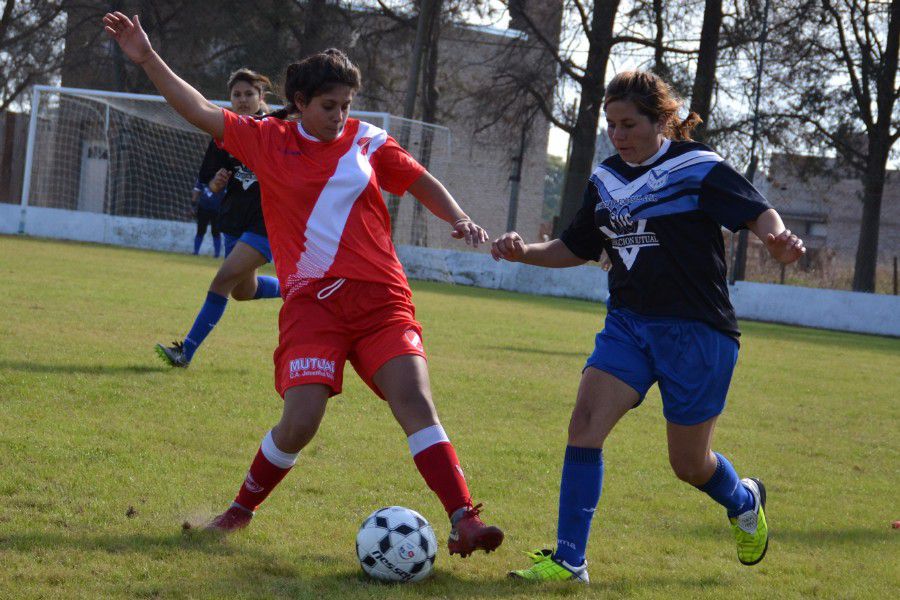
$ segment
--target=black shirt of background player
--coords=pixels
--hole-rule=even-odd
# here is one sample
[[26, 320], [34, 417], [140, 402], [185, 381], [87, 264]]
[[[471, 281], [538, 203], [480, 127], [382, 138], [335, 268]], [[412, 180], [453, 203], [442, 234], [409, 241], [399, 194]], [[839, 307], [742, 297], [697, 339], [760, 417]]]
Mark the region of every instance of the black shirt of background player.
[[227, 184], [220, 214], [220, 229], [226, 234], [237, 238], [244, 232], [267, 236], [261, 205], [259, 184], [254, 173], [237, 159], [211, 141], [204, 157], [198, 176], [198, 181], [206, 186], [220, 168], [224, 168], [230, 171], [232, 175]]
[[622, 206], [602, 198], [610, 196], [595, 175], [604, 167], [623, 183], [631, 182], [652, 170], [650, 177], [665, 173], [664, 163], [711, 150], [700, 142], [671, 142], [667, 151], [650, 165], [631, 167], [616, 154], [603, 162], [587, 186], [583, 205], [561, 239], [574, 254], [586, 260], [597, 260], [604, 248], [613, 264], [609, 274], [610, 309], [623, 308], [641, 315], [700, 320], [737, 339], [740, 334], [728, 292], [722, 226], [736, 232], [771, 207], [750, 182], [721, 160], [666, 173], [667, 182], [649, 194], [645, 191], [624, 200], [627, 218], [621, 221]]

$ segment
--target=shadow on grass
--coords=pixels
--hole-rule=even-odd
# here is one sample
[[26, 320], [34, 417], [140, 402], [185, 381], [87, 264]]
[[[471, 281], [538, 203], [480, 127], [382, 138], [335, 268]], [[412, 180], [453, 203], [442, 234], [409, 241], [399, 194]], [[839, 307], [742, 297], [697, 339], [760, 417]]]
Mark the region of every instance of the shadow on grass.
[[[465, 578], [444, 569], [440, 563], [450, 559], [442, 553], [435, 573], [425, 581], [410, 585], [386, 584], [370, 579], [361, 572], [351, 554], [346, 558], [313, 553], [288, 557], [277, 548], [265, 548], [215, 535], [151, 534], [67, 534], [36, 532], [0, 536], [0, 552], [26, 555], [55, 553], [72, 554], [99, 552], [109, 556], [126, 557], [133, 555], [144, 575], [140, 579], [113, 577], [109, 579], [91, 578], [88, 593], [119, 596], [123, 593], [145, 597], [262, 597], [282, 599], [311, 598], [405, 598], [436, 597], [447, 598], [564, 597], [581, 596], [584, 587], [567, 582], [539, 584], [508, 579], [503, 571], [494, 576]], [[677, 587], [690, 596], [723, 585], [719, 578], [702, 578], [689, 573], [683, 577], [662, 573], [657, 577], [630, 579], [600, 579], [590, 585], [591, 596]], [[39, 566], [28, 574], [32, 583], [41, 584], [45, 576]], [[57, 565], [49, 577], [65, 580]], [[119, 568], [121, 576], [131, 569], [126, 560]], [[173, 563], [177, 565], [173, 578]]]
[[0, 534], [0, 549], [19, 552], [29, 552], [42, 549], [69, 549], [83, 551], [103, 551], [113, 554], [133, 552], [151, 554], [157, 553], [161, 550], [190, 549], [205, 553], [224, 555], [233, 553], [234, 549], [225, 544], [223, 539], [217, 536], [172, 534], [172, 535], [133, 534], [65, 535], [41, 532], [8, 535]]
[[[889, 519], [885, 519], [884, 526], [840, 528], [835, 527], [811, 529], [782, 528], [774, 523], [771, 535], [772, 543], [783, 543], [793, 545], [800, 545], [820, 548], [824, 545], [833, 546], [850, 544], [855, 545], [880, 544], [898, 537], [896, 532], [891, 529]], [[720, 529], [704, 527], [698, 527], [690, 532], [690, 536], [727, 539], [729, 533]]]
[[497, 350], [506, 352], [545, 355], [580, 358], [586, 361], [590, 353], [584, 350], [576, 351], [563, 351], [529, 347], [523, 347], [511, 345], [498, 345], [496, 346], [487, 346], [486, 349], [493, 350]]
[[837, 347], [855, 350], [869, 350], [900, 353], [900, 340], [892, 337], [800, 327], [800, 326], [772, 323], [741, 321], [740, 325], [743, 332], [749, 337], [754, 337], [804, 343], [832, 348]]
[[[32, 362], [0, 360], [0, 370], [8, 370], [38, 373], [82, 374], [97, 375], [145, 374], [171, 372], [177, 372], [180, 370], [161, 364], [102, 365], [92, 364], [65, 364], [61, 363], [51, 364], [45, 364]], [[207, 371], [233, 374], [248, 371], [234, 368], [224, 369], [212, 367], [203, 367]]]
[[606, 306], [603, 302], [581, 299], [551, 296], [534, 295], [504, 290], [477, 287], [451, 283], [420, 280], [411, 280], [410, 283], [414, 294], [419, 291], [424, 292], [439, 293], [443, 295], [497, 301], [547, 306], [553, 308], [563, 308], [601, 316], [605, 315]]

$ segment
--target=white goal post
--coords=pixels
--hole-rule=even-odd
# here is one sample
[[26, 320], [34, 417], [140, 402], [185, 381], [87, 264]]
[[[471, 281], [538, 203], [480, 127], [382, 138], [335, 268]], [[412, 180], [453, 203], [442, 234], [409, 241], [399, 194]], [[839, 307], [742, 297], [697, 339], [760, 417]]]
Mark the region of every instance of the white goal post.
[[[4, 232], [182, 252], [192, 251], [194, 226], [190, 208], [191, 190], [210, 138], [177, 115], [161, 96], [40, 85], [33, 88], [22, 195], [17, 218], [12, 218], [13, 205], [5, 205]], [[378, 125], [399, 141], [439, 179], [444, 175], [451, 159], [451, 134], [448, 128], [381, 112], [351, 111], [351, 116]], [[417, 202], [385, 195], [393, 219], [395, 244], [440, 247], [447, 244], [446, 225], [425, 214]], [[228, 102], [216, 101], [219, 106], [228, 106]]]

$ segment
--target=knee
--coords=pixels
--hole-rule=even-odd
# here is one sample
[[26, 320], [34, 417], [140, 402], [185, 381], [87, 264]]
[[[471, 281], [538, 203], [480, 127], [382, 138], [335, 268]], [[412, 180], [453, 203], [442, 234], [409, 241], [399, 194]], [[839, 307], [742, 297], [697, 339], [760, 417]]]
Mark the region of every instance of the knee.
[[209, 290], [226, 297], [232, 292], [239, 281], [238, 274], [226, 269], [217, 272], [212, 281]]
[[294, 419], [283, 419], [273, 430], [273, 439], [279, 450], [289, 453], [294, 453], [298, 452], [308, 444], [316, 434], [319, 424], [310, 420], [294, 418]]
[[568, 428], [568, 444], [572, 446], [585, 447], [602, 447], [605, 441], [605, 436], [595, 427], [592, 424], [591, 416], [589, 412], [576, 409], [571, 416]]
[[242, 286], [239, 285], [232, 288], [231, 292], [231, 296], [234, 300], [239, 301], [247, 301], [255, 299], [255, 287], [252, 294], [250, 290], [246, 289]]
[[219, 270], [214, 277], [211, 283], [211, 289], [215, 288], [220, 290], [224, 288], [230, 289], [233, 284], [234, 277], [232, 273], [226, 270]]
[[439, 422], [435, 408], [429, 394], [422, 390], [410, 390], [403, 393], [388, 397], [388, 402], [394, 417], [408, 435], [428, 426]]
[[676, 457], [670, 456], [670, 465], [675, 475], [682, 481], [695, 486], [700, 486], [706, 483], [710, 477], [707, 461], [700, 459], [684, 457]]

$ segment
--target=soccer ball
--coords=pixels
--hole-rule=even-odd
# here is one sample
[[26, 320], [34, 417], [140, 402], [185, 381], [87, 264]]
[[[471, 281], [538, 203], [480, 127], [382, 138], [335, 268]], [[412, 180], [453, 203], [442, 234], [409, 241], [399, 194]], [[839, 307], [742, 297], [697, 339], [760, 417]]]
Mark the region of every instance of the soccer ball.
[[404, 507], [392, 506], [377, 510], [365, 519], [357, 535], [356, 543], [357, 555], [364, 572], [376, 579], [391, 582], [415, 582], [426, 578], [432, 571], [437, 549], [437, 541], [432, 527], [419, 513]]

